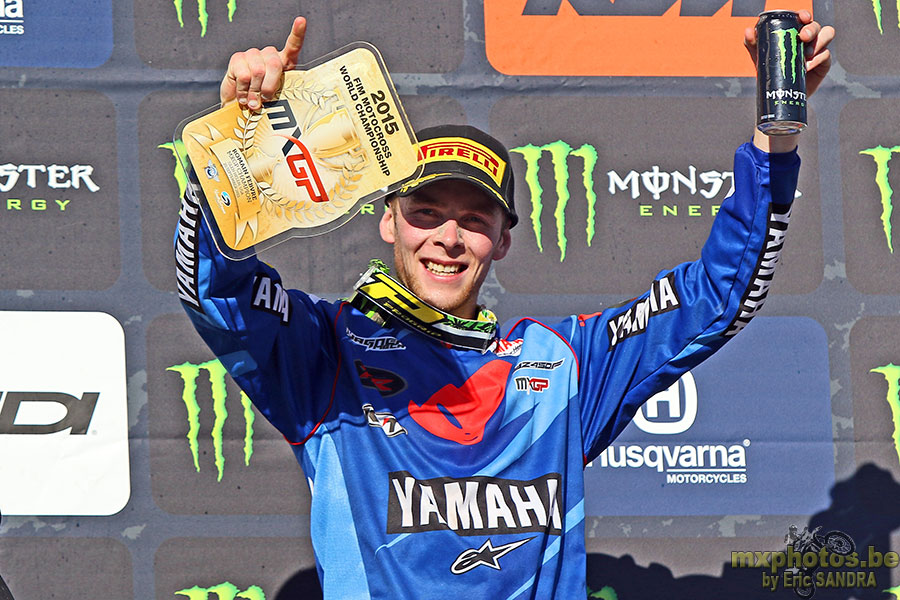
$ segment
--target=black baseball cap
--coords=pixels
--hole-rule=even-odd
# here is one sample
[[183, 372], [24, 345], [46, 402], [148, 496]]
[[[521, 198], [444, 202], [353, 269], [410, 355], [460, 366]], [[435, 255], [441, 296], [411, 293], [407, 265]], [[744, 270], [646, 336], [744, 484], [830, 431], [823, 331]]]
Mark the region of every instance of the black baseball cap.
[[483, 189], [489, 197], [496, 200], [510, 219], [510, 228], [519, 221], [514, 206], [514, 180], [508, 152], [502, 143], [479, 129], [465, 125], [442, 125], [423, 129], [416, 133], [418, 141], [418, 159], [425, 166], [418, 177], [406, 182], [396, 193], [400, 196], [406, 196], [433, 182], [448, 179], [467, 181]]

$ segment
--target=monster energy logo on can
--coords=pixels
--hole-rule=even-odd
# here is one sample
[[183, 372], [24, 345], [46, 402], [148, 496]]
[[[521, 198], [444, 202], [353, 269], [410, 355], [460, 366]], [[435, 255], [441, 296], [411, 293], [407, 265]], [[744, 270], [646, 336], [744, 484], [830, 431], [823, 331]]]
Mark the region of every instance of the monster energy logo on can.
[[770, 11], [761, 14], [756, 28], [758, 40], [758, 55], [757, 59], [758, 77], [757, 111], [759, 129], [769, 135], [796, 133], [804, 128], [807, 120], [804, 50], [798, 36], [801, 25], [797, 14], [789, 11]]
[[[198, 15], [198, 19], [201, 26], [201, 37], [205, 37], [208, 23], [209, 16], [207, 10], [207, 0], [197, 0]], [[183, 8], [184, 0], [174, 0], [177, 18], [181, 28], [184, 28], [183, 15]], [[227, 0], [228, 17], [228, 21], [232, 22], [233, 16], [236, 11], [237, 5], [237, 0]]]
[[894, 153], [900, 153], [900, 146], [888, 147], [879, 145], [873, 148], [861, 150], [859, 154], [871, 156], [876, 164], [875, 182], [879, 189], [882, 209], [881, 219], [889, 250], [893, 254], [891, 221], [892, 213], [892, 188], [889, 179], [889, 163]]
[[[182, 399], [186, 408], [189, 428], [187, 436], [196, 472], [200, 472], [199, 455], [199, 438], [200, 426], [199, 417], [201, 409], [197, 399], [197, 381], [202, 371], [206, 371], [209, 379], [215, 419], [211, 435], [214, 447], [214, 458], [217, 471], [217, 482], [222, 480], [225, 462], [223, 450], [223, 432], [228, 413], [226, 406], [226, 368], [216, 359], [199, 364], [185, 363], [168, 367], [167, 370], [179, 373], [183, 382]], [[249, 399], [243, 391], [239, 394], [245, 424], [244, 445], [244, 464], [248, 467], [253, 451], [253, 425], [255, 418]]]
[[894, 424], [893, 437], [894, 447], [900, 461], [900, 367], [891, 363], [887, 365], [871, 369], [870, 372], [882, 374], [888, 383], [888, 388], [886, 400], [891, 409], [893, 426]]
[[255, 600], [265, 600], [265, 595], [263, 591], [259, 586], [252, 585], [242, 592], [236, 585], [229, 582], [225, 582], [211, 587], [205, 587], [195, 586], [191, 588], [183, 589], [175, 592], [175, 595], [183, 596], [190, 600], [210, 600], [210, 594], [215, 594], [218, 600], [234, 600], [238, 599]]
[[[882, 23], [882, 5], [881, 0], [872, 0], [872, 6], [879, 32], [882, 36], [884, 33]], [[897, 1], [898, 23], [898, 28], [900, 28], [900, 0]]]

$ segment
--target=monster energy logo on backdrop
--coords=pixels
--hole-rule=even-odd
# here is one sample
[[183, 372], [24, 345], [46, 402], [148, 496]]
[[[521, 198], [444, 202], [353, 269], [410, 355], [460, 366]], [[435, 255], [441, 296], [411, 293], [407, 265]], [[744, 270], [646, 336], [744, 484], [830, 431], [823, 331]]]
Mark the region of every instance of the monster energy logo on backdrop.
[[594, 591], [588, 585], [587, 589], [588, 599], [611, 600], [618, 600], [618, 597], [614, 589], [610, 586], [603, 586], [600, 590]]
[[900, 145], [889, 148], [879, 145], [874, 148], [866, 149], [858, 153], [871, 156], [876, 164], [876, 171], [875, 180], [880, 192], [882, 208], [881, 219], [889, 250], [893, 254], [891, 221], [892, 211], [892, 189], [889, 179], [889, 163], [894, 153], [900, 153]]
[[225, 582], [214, 586], [205, 588], [197, 586], [190, 588], [176, 591], [175, 595], [185, 596], [189, 600], [212, 600], [209, 595], [215, 593], [217, 600], [234, 600], [238, 599], [255, 600], [265, 600], [265, 595], [263, 591], [259, 586], [252, 585], [242, 592], [237, 586], [229, 582]]
[[[214, 424], [211, 436], [213, 440], [215, 461], [218, 474], [217, 481], [222, 481], [225, 461], [223, 451], [223, 432], [228, 413], [226, 406], [226, 369], [218, 360], [214, 359], [200, 364], [185, 363], [168, 367], [167, 370], [179, 373], [183, 381], [182, 399], [186, 407], [189, 427], [187, 437], [196, 472], [200, 472], [198, 438], [200, 429], [199, 416], [201, 409], [197, 399], [197, 380], [203, 369], [208, 373], [213, 403]], [[249, 398], [241, 391], [240, 398], [245, 424], [244, 447], [244, 463], [247, 467], [253, 452], [253, 425], [255, 418]]]
[[[872, 5], [879, 31], [882, 36], [884, 32], [882, 25], [882, 7], [881, 0], [872, 0]], [[900, 0], [897, 0], [898, 24], [898, 28], [900, 28]]]
[[870, 372], [882, 374], [888, 383], [888, 388], [886, 400], [891, 409], [893, 426], [894, 424], [893, 437], [894, 447], [900, 461], [900, 367], [891, 363], [887, 365], [871, 369]]
[[[566, 235], [566, 212], [570, 199], [568, 157], [573, 156], [582, 160], [581, 184], [584, 189], [587, 208], [586, 227], [586, 243], [591, 246], [595, 232], [597, 195], [595, 191], [594, 170], [598, 162], [598, 151], [593, 145], [585, 144], [576, 149], [564, 141], [560, 140], [539, 146], [530, 144], [509, 150], [522, 155], [526, 164], [525, 177], [529, 192], [531, 204], [530, 218], [538, 251], [544, 253], [541, 222], [544, 206], [543, 197], [544, 191], [540, 183], [540, 161], [545, 151], [550, 154], [557, 199], [553, 212], [561, 263], [565, 259], [568, 242]], [[609, 195], [614, 196], [619, 192], [629, 193], [632, 200], [638, 200], [645, 191], [655, 201], [659, 201], [667, 192], [674, 196], [684, 193], [693, 196], [700, 194], [703, 198], [711, 200], [724, 190], [729, 193], [733, 188], [733, 172], [710, 170], [702, 171], [691, 164], [686, 172], [662, 170], [657, 164], [641, 172], [632, 169], [623, 176], [614, 169], [607, 172]], [[641, 216], [653, 216], [653, 207], [648, 204], [642, 204], [637, 207]], [[666, 205], [662, 207], [662, 216], [678, 214], [677, 205]], [[687, 206], [687, 216], [700, 216], [700, 205]], [[710, 214], [714, 216], [718, 211], [718, 205], [711, 205]]]
[[[796, 81], [797, 68], [795, 65], [799, 66], [803, 64], [798, 58], [798, 30], [794, 28], [789, 29], [777, 30], [772, 33], [779, 39], [779, 45], [782, 50], [780, 60], [781, 73], [783, 78], [787, 79], [788, 73], [788, 66], [790, 65], [791, 72], [790, 74], [792, 83]], [[789, 52], [792, 60], [788, 64], [788, 56]]]
[[169, 142], [159, 145], [158, 148], [170, 150], [175, 160], [174, 176], [179, 188], [179, 197], [183, 197], [187, 187], [188, 179], [186, 174], [179, 159], [179, 153], [182, 157], [186, 156], [184, 145], [180, 139], [177, 143]]
[[[207, 0], [197, 0], [198, 14], [198, 19], [201, 25], [201, 37], [205, 37], [208, 23]], [[180, 27], [184, 29], [183, 14], [183, 6], [184, 0], [174, 0], [177, 17]], [[227, 0], [228, 20], [231, 23], [237, 7], [237, 0]]]
[[587, 143], [575, 150], [566, 142], [559, 140], [542, 146], [529, 145], [510, 149], [511, 151], [521, 154], [526, 162], [525, 178], [530, 194], [532, 205], [530, 216], [539, 251], [543, 252], [541, 231], [542, 197], [543, 191], [539, 181], [539, 161], [544, 151], [550, 152], [556, 184], [557, 202], [554, 213], [557, 229], [557, 244], [561, 251], [560, 262], [564, 261], [567, 245], [567, 239], [565, 233], [565, 212], [570, 196], [568, 190], [569, 175], [567, 161], [569, 155], [583, 158], [582, 180], [586, 195], [588, 212], [586, 229], [588, 246], [590, 246], [595, 232], [595, 215], [596, 195], [594, 191], [593, 171], [598, 159], [597, 150]]

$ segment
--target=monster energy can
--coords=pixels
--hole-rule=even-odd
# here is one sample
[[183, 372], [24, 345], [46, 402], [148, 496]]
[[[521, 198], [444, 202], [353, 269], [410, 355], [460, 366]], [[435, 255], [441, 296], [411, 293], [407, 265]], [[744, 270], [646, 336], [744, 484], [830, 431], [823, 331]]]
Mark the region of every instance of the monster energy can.
[[757, 75], [757, 128], [768, 135], [781, 135], [797, 133], [807, 126], [807, 108], [804, 53], [804, 44], [798, 39], [801, 26], [797, 13], [790, 11], [767, 11], [760, 14], [756, 29], [758, 46]]

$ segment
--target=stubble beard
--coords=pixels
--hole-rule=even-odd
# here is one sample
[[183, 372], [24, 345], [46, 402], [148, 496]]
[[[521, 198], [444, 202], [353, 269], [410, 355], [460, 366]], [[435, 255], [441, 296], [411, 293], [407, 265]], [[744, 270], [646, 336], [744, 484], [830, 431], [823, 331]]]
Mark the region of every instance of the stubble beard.
[[[394, 267], [398, 280], [421, 300], [440, 310], [462, 318], [473, 319], [476, 315], [460, 314], [461, 310], [477, 292], [474, 282], [467, 282], [463, 289], [453, 294], [451, 298], [445, 298], [446, 294], [429, 295], [427, 289], [418, 278], [412, 276], [406, 269], [406, 264], [403, 260], [395, 244], [394, 251]], [[477, 296], [472, 304], [477, 306]]]

